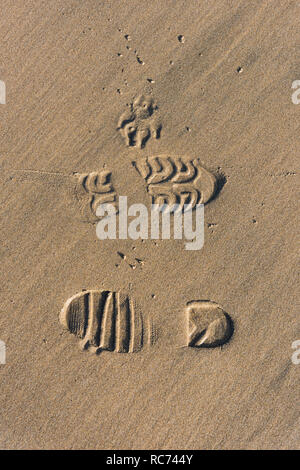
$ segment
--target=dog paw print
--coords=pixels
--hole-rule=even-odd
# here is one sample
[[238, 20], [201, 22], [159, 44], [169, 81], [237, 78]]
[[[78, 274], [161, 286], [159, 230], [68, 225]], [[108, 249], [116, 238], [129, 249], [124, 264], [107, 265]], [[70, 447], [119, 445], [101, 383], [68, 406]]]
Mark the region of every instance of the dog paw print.
[[157, 139], [160, 137], [161, 128], [162, 128], [159, 116], [157, 110], [158, 108], [151, 96], [147, 95], [140, 95], [131, 103], [130, 108], [121, 115], [119, 120], [117, 129], [120, 131], [125, 140], [127, 146], [132, 147], [143, 148], [148, 140], [151, 136]]

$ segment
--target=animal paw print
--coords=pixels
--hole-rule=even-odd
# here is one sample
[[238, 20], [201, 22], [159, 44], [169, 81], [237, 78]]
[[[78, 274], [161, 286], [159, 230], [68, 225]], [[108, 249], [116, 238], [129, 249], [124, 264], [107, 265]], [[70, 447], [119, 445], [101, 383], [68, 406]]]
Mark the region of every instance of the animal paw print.
[[148, 140], [151, 136], [157, 139], [159, 138], [162, 126], [157, 111], [158, 108], [151, 96], [147, 95], [139, 95], [132, 103], [129, 110], [125, 111], [121, 116], [119, 120], [117, 129], [120, 131], [125, 140], [127, 146], [132, 147], [143, 148]]
[[103, 170], [98, 172], [94, 172], [87, 174], [77, 174], [76, 195], [78, 201], [81, 207], [81, 212], [85, 220], [92, 222], [96, 222], [99, 218], [96, 214], [97, 209], [100, 204], [111, 204], [115, 207], [116, 211], [118, 210], [116, 196], [111, 180], [111, 174], [109, 171]]

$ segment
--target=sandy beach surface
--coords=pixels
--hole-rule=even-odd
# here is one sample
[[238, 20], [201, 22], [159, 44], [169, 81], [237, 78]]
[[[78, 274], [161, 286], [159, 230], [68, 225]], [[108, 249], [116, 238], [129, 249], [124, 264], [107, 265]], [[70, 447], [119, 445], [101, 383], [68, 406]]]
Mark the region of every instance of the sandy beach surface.
[[[2, 0], [0, 24], [0, 79], [6, 84], [6, 104], [0, 104], [0, 167], [1, 271], [0, 340], [6, 344], [6, 363], [0, 365], [0, 449], [300, 449], [299, 366], [292, 361], [292, 343], [300, 339], [297, 248], [297, 218], [299, 214], [299, 106], [292, 102], [292, 83], [299, 78], [300, 5], [297, 0], [144, 1]], [[139, 163], [160, 155], [170, 159], [200, 160], [203, 167], [219, 181], [217, 191], [205, 206], [205, 238], [202, 250], [186, 251], [184, 240], [99, 240], [89, 204], [97, 181], [92, 175], [110, 175], [109, 191], [115, 197], [128, 196], [128, 204], [141, 203], [150, 208], [151, 199], [145, 177], [136, 170]], [[66, 301], [76, 294], [87, 292], [91, 308], [91, 292], [110, 294], [120, 306], [119, 292], [125, 292], [124, 302], [134, 302], [144, 325], [140, 351], [132, 352], [121, 341], [121, 326], [115, 335], [120, 346], [95, 354], [77, 347], [81, 340], [62, 327], [59, 316]], [[188, 345], [190, 303], [201, 300], [216, 302], [232, 321], [231, 337], [223, 344], [211, 348]]]

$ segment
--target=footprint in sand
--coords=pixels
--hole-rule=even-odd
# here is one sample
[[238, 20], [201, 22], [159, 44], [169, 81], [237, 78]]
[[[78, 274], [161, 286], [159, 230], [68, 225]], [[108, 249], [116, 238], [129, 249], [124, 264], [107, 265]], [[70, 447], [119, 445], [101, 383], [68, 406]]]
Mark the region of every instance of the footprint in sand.
[[233, 322], [227, 313], [223, 310], [221, 306], [214, 302], [206, 300], [200, 300], [196, 301], [192, 301], [187, 304], [185, 311], [187, 322], [187, 346], [199, 348], [202, 347], [210, 348], [220, 346], [228, 341], [231, 337], [233, 333]]
[[132, 147], [143, 148], [148, 140], [151, 136], [158, 139], [160, 136], [162, 125], [157, 111], [158, 107], [151, 96], [147, 95], [139, 95], [131, 104], [129, 109], [122, 114], [119, 120], [117, 130], [120, 130], [121, 134], [124, 138], [127, 146]]
[[96, 222], [100, 219], [96, 214], [97, 207], [101, 204], [105, 204], [105, 203], [113, 205], [117, 211], [118, 210], [116, 193], [113, 187], [111, 179], [111, 172], [104, 170], [99, 170], [101, 171], [82, 174], [74, 174], [77, 179], [75, 189], [75, 195], [80, 207], [80, 211], [85, 221], [92, 222]]
[[[88, 349], [92, 352], [98, 353], [104, 350], [122, 353], [131, 353], [140, 351], [145, 344], [152, 345], [157, 341], [157, 329], [152, 321], [148, 321], [147, 329], [140, 310], [130, 297], [123, 293], [103, 290], [90, 290], [81, 292], [68, 299], [60, 314], [60, 323], [71, 333], [80, 338], [79, 347], [83, 350]], [[188, 302], [185, 311], [187, 322], [187, 345], [196, 348], [204, 347], [209, 348], [220, 346], [229, 340], [233, 333], [233, 322], [227, 313], [215, 302], [203, 300]]]
[[206, 204], [214, 195], [217, 188], [217, 181], [215, 176], [210, 172], [201, 166], [199, 159], [193, 159], [186, 157], [162, 155], [158, 156], [153, 156], [145, 158], [141, 158], [132, 163], [135, 168], [144, 179], [147, 186], [147, 191], [152, 197], [152, 203], [161, 205], [165, 204], [169, 206], [177, 204], [182, 208], [184, 204], [188, 205], [192, 210], [198, 204]]
[[122, 293], [102, 290], [90, 290], [88, 291], [83, 291], [71, 297], [65, 304], [60, 314], [60, 323], [72, 333], [81, 339], [80, 344], [81, 349], [89, 349], [90, 351], [98, 353], [102, 350], [112, 351], [122, 353], [131, 353], [139, 351], [143, 347], [145, 333], [144, 331], [143, 320], [141, 312], [135, 303], [126, 295]]

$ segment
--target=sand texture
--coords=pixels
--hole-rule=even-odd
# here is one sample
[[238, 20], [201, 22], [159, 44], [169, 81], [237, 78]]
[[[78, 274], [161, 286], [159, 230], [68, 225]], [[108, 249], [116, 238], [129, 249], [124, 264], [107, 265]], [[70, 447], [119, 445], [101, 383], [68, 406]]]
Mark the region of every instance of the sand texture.
[[[0, 79], [6, 83], [6, 104], [0, 104], [0, 162], [1, 276], [0, 339], [6, 346], [6, 364], [0, 364], [0, 449], [300, 449], [299, 366], [292, 363], [292, 342], [300, 339], [297, 248], [297, 217], [299, 213], [299, 107], [292, 102], [292, 81], [299, 79], [300, 4], [298, 0], [218, 0], [112, 1], [84, 0], [2, 0], [0, 24]], [[202, 250], [187, 251], [183, 240], [99, 240], [96, 235], [97, 207], [100, 202], [110, 202], [118, 209], [118, 196], [128, 196], [128, 204], [141, 203], [145, 205], [175, 196], [183, 201], [188, 190], [193, 208], [199, 201], [205, 204], [205, 238]]]

